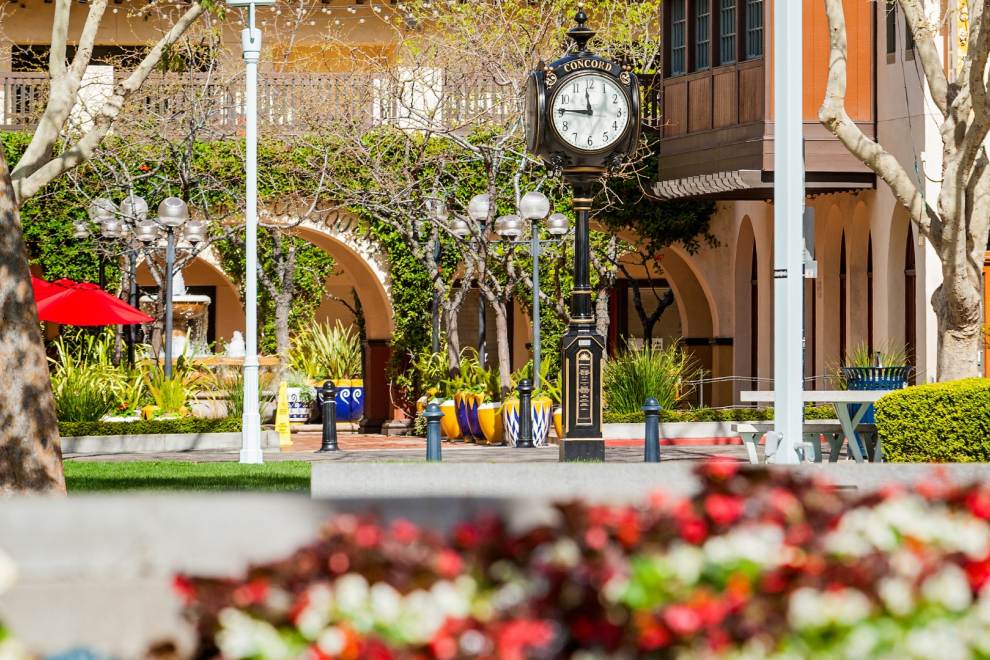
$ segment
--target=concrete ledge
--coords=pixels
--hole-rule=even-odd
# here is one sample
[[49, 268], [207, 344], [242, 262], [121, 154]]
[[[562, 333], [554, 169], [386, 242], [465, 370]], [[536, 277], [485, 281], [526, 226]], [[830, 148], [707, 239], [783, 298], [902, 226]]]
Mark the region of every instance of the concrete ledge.
[[[241, 447], [241, 432], [227, 432], [225, 433], [155, 434], [92, 436], [69, 436], [60, 438], [63, 455], [78, 454], [151, 453], [197, 451], [238, 451]], [[267, 452], [280, 452], [278, 435], [273, 431], [263, 429], [261, 437], [263, 450]]]
[[530, 502], [454, 501], [391, 501], [315, 502], [303, 496], [242, 493], [234, 495], [144, 495], [131, 493], [117, 496], [34, 497], [4, 499], [0, 508], [0, 547], [14, 559], [18, 573], [14, 587], [0, 596], [0, 617], [31, 650], [45, 656], [83, 647], [117, 658], [142, 658], [152, 642], [172, 639], [180, 645], [180, 657], [190, 657], [194, 631], [180, 615], [181, 602], [171, 586], [177, 572], [222, 576], [240, 575], [249, 564], [280, 559], [316, 537], [322, 523], [334, 512], [378, 510], [386, 520], [401, 517], [442, 531], [478, 512], [497, 510], [523, 525], [539, 509], [549, 516], [548, 507]]
[[[739, 422], [673, 422], [660, 424], [660, 439], [718, 439], [727, 440], [734, 439], [740, 442], [738, 433], [732, 431], [732, 425]], [[605, 439], [643, 439], [645, 434], [645, 423], [608, 423], [603, 425], [603, 435]]]
[[[420, 463], [352, 463], [323, 462], [312, 464], [311, 493], [314, 498], [390, 497], [414, 498], [435, 497], [511, 498], [524, 497], [539, 501], [581, 498], [602, 502], [619, 503], [641, 500], [652, 491], [661, 490], [671, 495], [686, 496], [693, 494], [698, 486], [694, 473], [696, 465], [683, 462], [652, 464], [523, 463], [511, 464], [485, 463], [432, 464]], [[822, 476], [841, 488], [868, 492], [890, 483], [908, 484], [932, 478], [939, 472], [958, 482], [990, 481], [990, 464], [862, 464], [847, 461], [833, 464], [805, 464], [782, 469], [792, 469], [809, 476]]]

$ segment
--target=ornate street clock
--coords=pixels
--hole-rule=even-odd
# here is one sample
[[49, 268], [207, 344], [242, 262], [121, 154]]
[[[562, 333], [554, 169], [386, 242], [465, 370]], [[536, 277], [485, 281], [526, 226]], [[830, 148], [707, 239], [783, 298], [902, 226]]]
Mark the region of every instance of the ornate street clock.
[[574, 190], [573, 205], [576, 213], [574, 283], [572, 294], [570, 326], [562, 341], [563, 393], [565, 437], [560, 446], [560, 460], [604, 460], [604, 442], [602, 438], [602, 361], [606, 341], [597, 331], [591, 302], [589, 222], [592, 201], [598, 182], [612, 170], [618, 167], [637, 149], [640, 127], [639, 83], [629, 64], [598, 56], [588, 50], [588, 43], [596, 33], [586, 26], [587, 16], [580, 5], [573, 26], [567, 33], [575, 45], [574, 51], [551, 64], [543, 64], [528, 77], [526, 92], [526, 135], [528, 151], [539, 157], [552, 169], [561, 173]]

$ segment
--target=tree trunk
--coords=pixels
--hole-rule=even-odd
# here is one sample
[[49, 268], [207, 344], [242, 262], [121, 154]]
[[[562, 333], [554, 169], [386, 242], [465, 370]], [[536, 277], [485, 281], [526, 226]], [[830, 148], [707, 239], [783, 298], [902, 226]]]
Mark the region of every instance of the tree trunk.
[[275, 326], [276, 350], [279, 360], [279, 367], [281, 372], [287, 369], [289, 364], [289, 354], [291, 346], [290, 331], [290, 315], [292, 307], [292, 299], [291, 295], [279, 294], [274, 298], [275, 306]]
[[444, 329], [447, 339], [448, 365], [448, 374], [453, 377], [459, 375], [460, 348], [459, 337], [459, 324], [458, 317], [459, 305], [452, 304], [451, 302], [441, 304], [442, 308], [445, 328]]
[[954, 285], [946, 286], [950, 276], [943, 267], [943, 284], [938, 287], [932, 297], [932, 304], [938, 320], [938, 380], [947, 381], [980, 376], [979, 361], [980, 353], [983, 349], [983, 335], [979, 312], [979, 281], [956, 281]]
[[65, 492], [59, 434], [49, 373], [32, 286], [26, 250], [5, 153], [0, 145], [0, 294], [0, 371], [4, 376], [4, 385], [0, 390], [0, 493], [37, 492]]
[[506, 305], [501, 301], [490, 299], [489, 302], [493, 309], [495, 317], [500, 389], [503, 401], [512, 390], [511, 377], [511, 370], [510, 349]]

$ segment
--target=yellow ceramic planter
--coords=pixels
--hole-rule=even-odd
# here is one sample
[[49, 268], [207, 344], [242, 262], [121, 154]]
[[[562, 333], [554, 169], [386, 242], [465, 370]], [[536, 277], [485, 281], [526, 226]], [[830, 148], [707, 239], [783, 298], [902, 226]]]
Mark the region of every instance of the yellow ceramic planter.
[[562, 407], [558, 406], [554, 406], [552, 415], [554, 427], [558, 441], [562, 441], [564, 436], [562, 414]]
[[450, 440], [461, 438], [462, 434], [457, 419], [455, 406], [455, 402], [451, 399], [443, 401], [439, 404], [444, 416], [440, 419], [442, 434]]
[[487, 444], [502, 444], [504, 441], [504, 429], [501, 411], [501, 403], [493, 402], [481, 404], [478, 408], [478, 417], [481, 430]]

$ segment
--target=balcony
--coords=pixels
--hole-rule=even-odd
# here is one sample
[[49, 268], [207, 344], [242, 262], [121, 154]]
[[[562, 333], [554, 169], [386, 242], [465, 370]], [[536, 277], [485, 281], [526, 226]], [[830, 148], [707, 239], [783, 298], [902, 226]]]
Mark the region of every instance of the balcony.
[[[283, 134], [302, 133], [339, 122], [365, 129], [386, 124], [409, 128], [465, 132], [482, 125], [506, 126], [520, 116], [522, 107], [512, 88], [442, 70], [401, 70], [393, 75], [362, 73], [309, 74], [305, 73], [264, 73], [259, 75], [258, 114], [260, 130]], [[224, 78], [210, 73], [172, 73], [152, 75], [145, 83], [136, 98], [129, 99], [132, 114], [173, 125], [192, 118], [216, 135], [235, 132], [243, 124], [244, 82], [241, 75]], [[0, 73], [2, 84], [0, 130], [31, 130], [37, 123], [47, 99], [48, 78], [46, 73]], [[74, 112], [75, 123], [83, 124], [110, 94], [116, 77], [110, 67], [89, 67], [80, 89], [80, 104]], [[644, 127], [660, 127], [659, 89], [651, 75], [643, 77]]]

